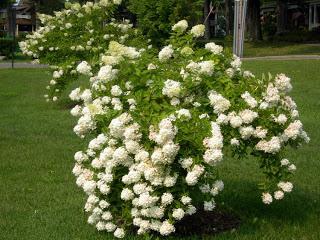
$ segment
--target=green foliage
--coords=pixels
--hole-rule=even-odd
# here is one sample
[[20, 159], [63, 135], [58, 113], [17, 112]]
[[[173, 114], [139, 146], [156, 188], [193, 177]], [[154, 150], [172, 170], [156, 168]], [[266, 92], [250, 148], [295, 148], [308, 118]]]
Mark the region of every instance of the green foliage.
[[61, 10], [64, 6], [65, 0], [29, 0], [28, 2], [31, 6], [35, 6], [37, 13], [40, 13], [51, 14], [55, 11]]
[[0, 8], [5, 8], [16, 1], [12, 0], [1, 0], [0, 4]]
[[182, 19], [185, 19], [193, 25], [200, 22], [201, 18], [203, 14], [202, 10], [203, 4], [203, 0], [160, 0], [162, 1], [154, 0], [128, 0], [128, 9], [136, 16], [138, 25], [141, 30], [145, 34], [157, 45], [161, 45], [168, 37], [171, 30], [171, 26], [178, 21]]
[[3, 56], [10, 57], [12, 52], [12, 48], [16, 48], [15, 44], [13, 40], [14, 39], [6, 38], [0, 38], [0, 55]]

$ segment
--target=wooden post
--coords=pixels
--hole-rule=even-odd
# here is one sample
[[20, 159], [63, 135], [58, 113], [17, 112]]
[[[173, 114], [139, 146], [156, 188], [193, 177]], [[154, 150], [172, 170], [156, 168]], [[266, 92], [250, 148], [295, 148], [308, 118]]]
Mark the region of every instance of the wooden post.
[[247, 0], [235, 0], [234, 13], [234, 29], [233, 48], [233, 53], [239, 57], [243, 57], [243, 50], [244, 40], [245, 26], [246, 12], [247, 4]]
[[16, 41], [16, 9], [14, 5], [12, 5], [14, 4], [10, 5], [10, 12], [9, 10], [10, 16], [10, 20], [11, 20], [9, 24], [10, 25], [9, 30], [10, 28], [10, 35], [13, 39], [12, 48], [11, 46], [12, 59], [11, 63], [13, 69], [14, 68], [14, 64]]

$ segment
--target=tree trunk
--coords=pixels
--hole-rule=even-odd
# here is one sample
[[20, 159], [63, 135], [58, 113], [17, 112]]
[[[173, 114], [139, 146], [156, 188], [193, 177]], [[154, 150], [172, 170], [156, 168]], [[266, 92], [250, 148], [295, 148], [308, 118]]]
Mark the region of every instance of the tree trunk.
[[209, 16], [208, 16], [210, 12], [210, 0], [205, 0], [204, 3], [204, 19], [206, 20], [204, 24], [205, 26], [205, 39], [208, 40], [210, 39], [210, 23]]
[[287, 11], [288, 7], [287, 0], [277, 0], [277, 34], [279, 34], [285, 32], [287, 29]]
[[232, 4], [232, 0], [225, 0], [225, 10], [226, 26], [226, 35], [231, 35], [233, 34], [232, 30], [233, 16]]
[[248, 0], [247, 20], [247, 30], [249, 38], [252, 41], [258, 41], [263, 40], [262, 37], [261, 21], [260, 14], [260, 0]]
[[33, 2], [31, 4], [30, 2], [31, 8], [31, 17], [32, 27], [32, 31], [36, 31], [37, 27], [37, 13], [36, 4], [38, 3]]
[[12, 10], [12, 9], [11, 5], [8, 5], [7, 10], [7, 21], [8, 33], [7, 31], [8, 36], [13, 36], [13, 34], [15, 30], [16, 29], [13, 29], [14, 26], [13, 25]]

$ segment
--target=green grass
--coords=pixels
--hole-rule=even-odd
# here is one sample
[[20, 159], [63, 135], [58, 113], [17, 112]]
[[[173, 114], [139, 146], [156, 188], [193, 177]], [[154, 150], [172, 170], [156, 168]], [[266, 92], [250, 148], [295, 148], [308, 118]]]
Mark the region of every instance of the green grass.
[[[89, 240], [112, 239], [109, 235], [98, 232], [86, 223], [86, 214], [82, 211], [85, 200], [85, 194], [76, 187], [75, 180], [71, 173], [73, 166], [73, 154], [85, 145], [71, 132], [75, 121], [70, 115], [64, 103], [47, 104], [42, 97], [45, 86], [50, 77], [44, 70], [31, 69], [33, 70], [0, 70], [0, 217], [0, 240]], [[294, 178], [295, 190], [282, 201], [268, 207], [261, 203], [256, 184], [260, 180], [256, 164], [251, 158], [245, 161], [236, 161], [232, 159], [225, 159], [222, 178], [226, 187], [218, 200], [241, 217], [242, 223], [239, 229], [214, 236], [206, 236], [205, 239], [227, 240], [231, 239], [244, 240], [316, 240], [320, 239], [319, 227], [320, 223], [320, 160], [319, 151], [320, 131], [319, 115], [320, 103], [319, 97], [320, 83], [319, 69], [320, 61], [303, 61], [271, 62], [273, 61], [246, 62], [245, 67], [259, 74], [267, 69], [273, 72], [286, 72], [293, 80], [294, 90], [292, 94], [297, 102], [300, 110], [301, 118], [312, 140], [309, 144], [298, 150], [288, 153], [288, 158], [297, 164], [298, 170]], [[189, 239], [202, 239], [196, 236]], [[130, 239], [139, 239], [131, 235]]]
[[298, 44], [282, 42], [271, 43], [267, 42], [262, 42], [252, 43], [246, 42], [244, 48], [244, 56], [247, 57], [273, 56], [288, 55], [319, 55], [320, 53], [320, 45]]
[[[320, 55], [320, 44], [301, 44], [297, 43], [279, 42], [271, 42], [263, 41], [261, 42], [245, 42], [244, 47], [244, 57], [257, 57], [270, 56], [293, 55]], [[223, 41], [218, 39], [214, 40], [219, 44], [222, 44], [228, 48], [232, 48], [232, 42], [227, 40]]]
[[[29, 63], [34, 60], [33, 59], [33, 58], [23, 55], [21, 52], [17, 52], [16, 54], [15, 52], [15, 56], [14, 60], [15, 62], [24, 63], [24, 62]], [[7, 58], [3, 60], [0, 60], [0, 63], [7, 63], [12, 61], [11, 58], [12, 57], [8, 58]]]

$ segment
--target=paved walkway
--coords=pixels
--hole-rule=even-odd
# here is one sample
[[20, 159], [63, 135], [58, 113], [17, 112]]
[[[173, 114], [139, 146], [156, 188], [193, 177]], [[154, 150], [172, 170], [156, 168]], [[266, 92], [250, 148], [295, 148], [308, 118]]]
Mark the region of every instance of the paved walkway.
[[311, 60], [313, 59], [320, 60], [320, 55], [285, 55], [281, 56], [273, 56], [255, 57], [246, 57], [241, 59], [245, 61], [248, 60], [286, 60], [284, 61], [291, 60]]
[[[18, 62], [14, 64], [14, 68], [43, 68], [48, 68], [48, 66], [46, 65], [35, 64], [24, 62]], [[10, 62], [1, 63], [0, 61], [0, 69], [7, 69], [12, 67]]]
[[[242, 58], [243, 61], [256, 60], [281, 60], [285, 61], [290, 60], [320, 60], [320, 55], [286, 55], [282, 56], [274, 56], [254, 57], [248, 57]], [[48, 65], [32, 64], [33, 63], [21, 62], [17, 62], [16, 64], [15, 62], [14, 68], [18, 68], [16, 69], [23, 68], [48, 68]], [[6, 69], [11, 68], [11, 63], [9, 62], [1, 63], [0, 61], [0, 69]]]

